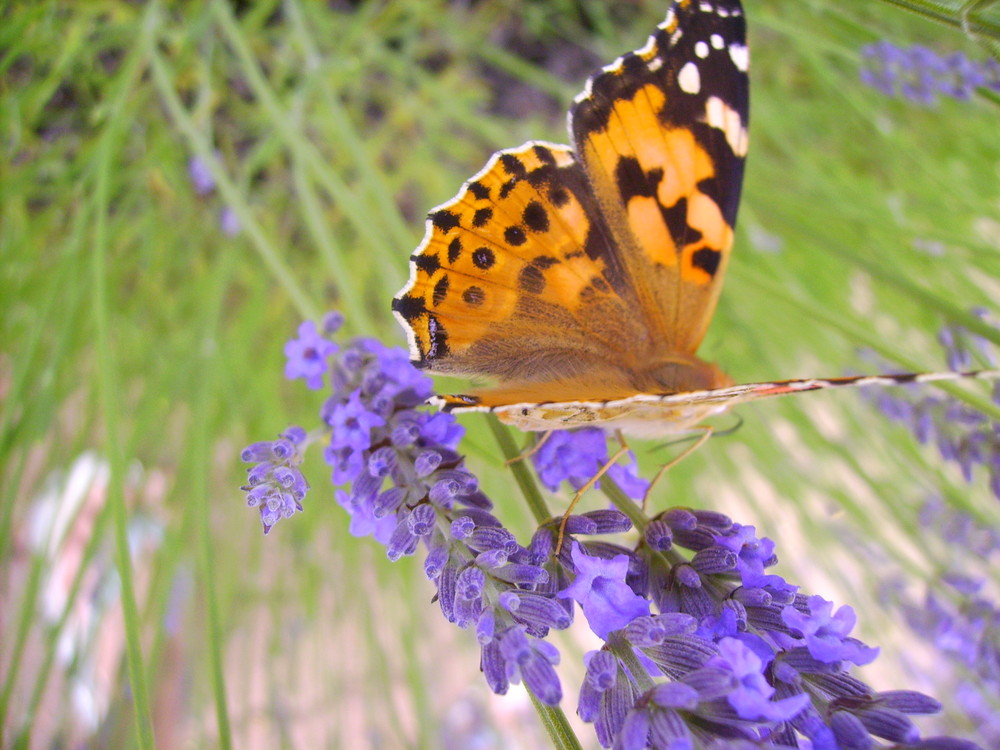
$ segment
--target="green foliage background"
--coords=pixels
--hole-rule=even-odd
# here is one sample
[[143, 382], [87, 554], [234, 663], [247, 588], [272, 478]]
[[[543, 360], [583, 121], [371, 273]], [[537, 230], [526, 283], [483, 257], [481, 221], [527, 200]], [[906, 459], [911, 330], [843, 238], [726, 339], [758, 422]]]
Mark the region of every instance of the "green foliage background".
[[[443, 624], [417, 559], [389, 566], [374, 541], [350, 538], [318, 455], [308, 471], [314, 487], [305, 512], [262, 539], [256, 513], [242, 508], [240, 447], [296, 423], [312, 425], [322, 397], [282, 378], [282, 347], [301, 319], [335, 307], [347, 314], [347, 330], [403, 343], [388, 303], [407, 276], [407, 257], [423, 235], [423, 212], [444, 201], [496, 150], [536, 138], [565, 142], [564, 111], [590, 71], [640, 44], [665, 12], [665, 3], [557, 0], [199, 3], [0, 3], [0, 196], [0, 598], [0, 714], [5, 748], [77, 743], [120, 747], [443, 747], [476, 733], [485, 748], [540, 744], [523, 696], [492, 697], [481, 683], [473, 636]], [[728, 286], [702, 353], [742, 381], [858, 371], [858, 347], [869, 347], [906, 369], [942, 369], [935, 333], [946, 322], [964, 323], [1000, 345], [1000, 337], [967, 312], [975, 304], [996, 310], [1000, 289], [1000, 132], [996, 102], [984, 97], [926, 108], [887, 98], [859, 83], [860, 47], [880, 39], [988, 56], [958, 25], [958, 3], [747, 0], [753, 58], [752, 149]], [[859, 635], [885, 652], [861, 677], [882, 689], [917, 686], [947, 702], [960, 670], [944, 667], [878, 599], [880, 581], [900, 574], [918, 594], [961, 556], [916, 522], [923, 501], [937, 495], [985, 525], [1000, 523], [1000, 510], [980, 474], [972, 484], [852, 394], [840, 392], [748, 406], [742, 430], [711, 443], [669, 474], [656, 503], [716, 508], [776, 539], [784, 577], [860, 611]], [[531, 534], [529, 517], [482, 418], [467, 417], [469, 461], [522, 540]], [[565, 638], [567, 714], [573, 711], [583, 633]], [[197, 197], [186, 172], [192, 155], [211, 163], [218, 190]], [[969, 29], [1000, 39], [1000, 14], [986, 2]], [[977, 736], [951, 708], [923, 728]], [[243, 229], [233, 238], [218, 227], [222, 208], [233, 210]], [[669, 454], [637, 443], [642, 463], [651, 471]], [[995, 560], [968, 560], [969, 570], [997, 577]], [[982, 388], [965, 397], [997, 417]]]

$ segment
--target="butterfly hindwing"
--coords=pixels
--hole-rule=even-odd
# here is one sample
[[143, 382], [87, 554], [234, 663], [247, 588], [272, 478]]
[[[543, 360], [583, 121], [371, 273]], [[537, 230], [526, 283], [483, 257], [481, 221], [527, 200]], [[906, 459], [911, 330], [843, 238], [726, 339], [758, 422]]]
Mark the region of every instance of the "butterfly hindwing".
[[393, 310], [408, 330], [412, 358], [416, 365], [440, 372], [491, 376], [505, 381], [550, 382], [589, 371], [606, 369], [632, 349], [628, 340], [643, 335], [633, 312], [634, 302], [623, 297], [606, 266], [605, 232], [599, 228], [600, 217], [578, 163], [569, 147], [535, 142], [497, 154], [451, 201], [429, 212], [425, 239], [412, 258], [411, 280], [393, 302]]
[[615, 236], [615, 256], [608, 264], [621, 266], [639, 298], [639, 312], [663, 347], [674, 352], [693, 353], [701, 341], [714, 310], [731, 247], [746, 154], [749, 111], [748, 55], [743, 12], [737, 0], [675, 1], [667, 18], [642, 49], [624, 56], [590, 80], [570, 111], [570, 128], [574, 143], [604, 216]]

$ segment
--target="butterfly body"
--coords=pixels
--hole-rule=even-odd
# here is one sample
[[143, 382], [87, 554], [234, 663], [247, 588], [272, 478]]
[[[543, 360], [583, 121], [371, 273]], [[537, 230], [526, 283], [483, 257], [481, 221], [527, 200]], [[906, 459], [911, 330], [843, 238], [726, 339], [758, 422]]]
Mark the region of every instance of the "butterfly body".
[[640, 395], [612, 401], [583, 401], [540, 403], [536, 404], [524, 403], [492, 407], [470, 404], [461, 397], [436, 397], [435, 402], [450, 412], [456, 408], [463, 411], [476, 410], [494, 412], [502, 422], [526, 431], [547, 431], [580, 427], [599, 427], [609, 430], [617, 430], [640, 438], [660, 438], [687, 431], [703, 423], [705, 419], [725, 411], [729, 405], [724, 403], [670, 405], [644, 400]]

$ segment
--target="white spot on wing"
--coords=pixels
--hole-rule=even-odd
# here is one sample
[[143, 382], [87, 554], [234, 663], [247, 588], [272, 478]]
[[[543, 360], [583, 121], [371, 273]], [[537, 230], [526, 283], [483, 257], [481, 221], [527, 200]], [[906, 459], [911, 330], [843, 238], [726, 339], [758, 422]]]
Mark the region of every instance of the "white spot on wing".
[[648, 62], [648, 69], [653, 72], [658, 71], [663, 65], [663, 59], [659, 57], [655, 57]]
[[738, 70], [742, 72], [747, 72], [749, 67], [749, 52], [747, 46], [741, 44], [733, 43], [729, 45], [729, 52], [730, 56]]
[[748, 142], [748, 136], [746, 128], [739, 113], [730, 107], [720, 97], [710, 97], [706, 103], [706, 122], [712, 127], [721, 130], [724, 134], [728, 143], [736, 156], [745, 157], [747, 152]]
[[710, 37], [710, 41], [713, 48], [717, 50], [723, 49], [724, 45], [724, 41], [721, 35], [717, 34], [712, 34]]
[[709, 53], [709, 48], [707, 44], [703, 41], [698, 41], [695, 45], [694, 49], [696, 56], [703, 59], [707, 57]]
[[689, 94], [697, 94], [700, 90], [700, 74], [696, 65], [692, 62], [687, 62], [681, 69], [678, 74], [677, 81], [681, 90]]

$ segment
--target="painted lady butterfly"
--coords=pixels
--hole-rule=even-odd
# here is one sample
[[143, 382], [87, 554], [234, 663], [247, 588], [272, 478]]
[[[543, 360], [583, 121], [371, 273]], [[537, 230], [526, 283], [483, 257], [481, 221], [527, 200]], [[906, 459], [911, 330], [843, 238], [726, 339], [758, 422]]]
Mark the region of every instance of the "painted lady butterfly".
[[[499, 153], [448, 202], [430, 212], [425, 238], [411, 259], [411, 279], [393, 301], [393, 310], [407, 332], [414, 365], [437, 372], [491, 377], [500, 385], [466, 394], [434, 397], [446, 411], [493, 411], [503, 421], [527, 430], [552, 430], [594, 425], [645, 436], [685, 431], [735, 403], [782, 394], [844, 385], [883, 385], [957, 378], [955, 373], [794, 380], [736, 386], [716, 365], [700, 360], [695, 353], [712, 318], [732, 244], [748, 142], [749, 88], [745, 17], [739, 0], [677, 0], [645, 46], [620, 58], [591, 78], [568, 112], [572, 147], [536, 141]], [[976, 377], [997, 377], [1000, 373], [975, 373]]]

